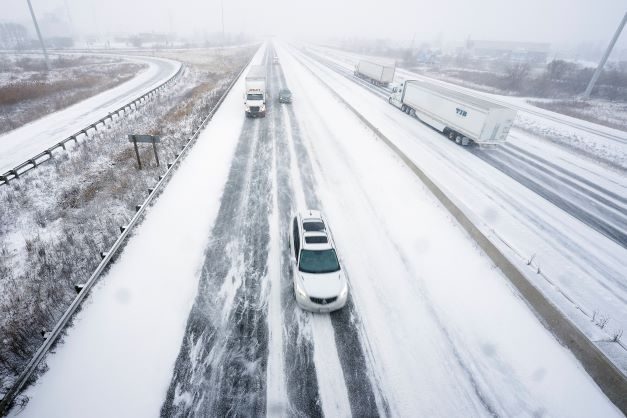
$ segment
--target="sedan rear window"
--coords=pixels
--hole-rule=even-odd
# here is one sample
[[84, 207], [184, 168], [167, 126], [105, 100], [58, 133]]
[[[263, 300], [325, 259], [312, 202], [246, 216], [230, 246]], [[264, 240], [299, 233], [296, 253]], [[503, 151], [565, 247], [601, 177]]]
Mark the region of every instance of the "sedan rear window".
[[305, 236], [305, 242], [308, 244], [323, 244], [328, 243], [328, 238], [325, 236]]
[[320, 250], [306, 250], [302, 249], [300, 259], [299, 270], [306, 273], [312, 273], [316, 274], [336, 272], [340, 270], [339, 263], [334, 249]]
[[325, 229], [324, 223], [321, 221], [305, 221], [304, 223], [303, 221], [303, 226], [304, 230], [308, 232], [311, 231], [324, 231]]

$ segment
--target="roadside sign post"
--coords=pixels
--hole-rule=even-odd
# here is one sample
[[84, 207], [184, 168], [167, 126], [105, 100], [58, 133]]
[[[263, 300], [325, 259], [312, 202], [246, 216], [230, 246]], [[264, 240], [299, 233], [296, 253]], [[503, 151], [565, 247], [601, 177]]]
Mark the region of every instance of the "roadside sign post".
[[153, 137], [152, 141], [154, 153], [155, 155], [157, 166], [160, 166], [159, 158], [158, 155], [157, 148], [156, 144], [157, 140], [158, 137]]
[[160, 142], [160, 137], [153, 135], [142, 135], [128, 134], [129, 142], [133, 142], [137, 160], [140, 171], [142, 166], [138, 149], [137, 143], [152, 143], [156, 161], [158, 167], [160, 165], [156, 143]]

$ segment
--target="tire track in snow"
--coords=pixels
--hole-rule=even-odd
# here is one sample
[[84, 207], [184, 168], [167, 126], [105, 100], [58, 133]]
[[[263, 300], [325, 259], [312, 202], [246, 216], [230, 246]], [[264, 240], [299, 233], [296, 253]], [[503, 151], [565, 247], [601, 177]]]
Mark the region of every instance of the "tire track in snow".
[[[574, 180], [574, 184], [578, 182], [583, 184], [589, 188], [607, 196], [612, 199], [619, 202], [624, 205], [627, 205], [627, 198], [621, 195], [617, 194], [606, 188], [599, 185], [576, 172], [563, 167], [550, 161], [538, 155], [513, 144], [514, 143], [508, 143], [506, 148], [508, 152], [518, 153], [543, 165], [547, 166], [552, 169], [563, 174], [568, 178]], [[578, 166], [581, 171], [585, 173], [585, 169]]]
[[[350, 293], [346, 306], [341, 310], [330, 314], [331, 323], [338, 356], [343, 373], [350, 404], [352, 416], [368, 416], [389, 415], [389, 408], [386, 398], [377, 384], [373, 382], [372, 370], [366, 356], [360, 332], [358, 315], [354, 306], [352, 297]], [[306, 206], [310, 208], [323, 208], [317, 197], [313, 167], [308, 151], [303, 141], [301, 131], [296, 119], [292, 106], [286, 106], [284, 119], [290, 128], [290, 142], [293, 159], [298, 162], [298, 174], [293, 175], [294, 182], [300, 180]], [[280, 70], [281, 86], [287, 86], [284, 74]], [[315, 323], [319, 334], [324, 332], [320, 324]]]
[[[292, 162], [288, 147], [287, 137], [288, 133], [282, 120], [283, 112], [280, 104], [272, 109], [275, 137], [277, 201], [279, 228], [280, 233], [277, 239], [282, 241], [280, 257], [281, 258], [280, 271], [282, 314], [284, 326], [284, 359], [285, 383], [287, 388], [288, 416], [307, 417], [319, 417], [323, 416], [314, 361], [314, 350], [310, 326], [307, 316], [296, 304], [293, 292], [292, 275], [288, 240], [291, 217], [295, 211], [293, 185]], [[272, 97], [276, 96], [280, 85], [276, 75], [273, 67], [269, 73], [273, 75], [271, 83], [275, 86], [272, 92]]]
[[268, 103], [267, 110], [269, 114], [270, 130], [273, 134], [273, 156], [271, 173], [272, 177], [272, 211], [269, 215], [270, 231], [270, 251], [268, 261], [268, 278], [266, 282], [269, 287], [268, 308], [268, 359], [266, 384], [267, 393], [266, 416], [284, 416], [288, 410], [286, 399], [287, 397], [284, 375], [284, 344], [283, 337], [284, 331], [282, 313], [281, 288], [281, 248], [280, 217], [278, 205], [277, 161], [276, 128], [276, 110]]
[[175, 371], [161, 412], [162, 416], [260, 416], [266, 412], [266, 370], [268, 350], [267, 343], [267, 302], [264, 283], [267, 278], [270, 227], [268, 216], [271, 211], [272, 189], [271, 178], [267, 175], [272, 166], [273, 144], [266, 124], [258, 120], [246, 120], [241, 132], [210, 243], [206, 251], [206, 258], [201, 275], [198, 294], [189, 316], [183, 344], [175, 365]]
[[[627, 234], [625, 224], [625, 219], [620, 212], [623, 209], [606, 199], [591, 192], [586, 193], [583, 189], [575, 186], [567, 179], [555, 174], [547, 175], [544, 169], [537, 164], [521, 156], [517, 158], [503, 150], [496, 150], [492, 152], [487, 152], [476, 149], [471, 149], [472, 153], [545, 199], [622, 246], [627, 248]], [[570, 190], [570, 194], [565, 191]]]

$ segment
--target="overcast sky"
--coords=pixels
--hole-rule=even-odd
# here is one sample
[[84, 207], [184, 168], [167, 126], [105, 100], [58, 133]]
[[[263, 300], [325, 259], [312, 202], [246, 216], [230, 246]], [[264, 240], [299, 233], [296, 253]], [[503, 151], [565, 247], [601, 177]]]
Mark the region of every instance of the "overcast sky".
[[[226, 32], [245, 32], [254, 36], [272, 34], [319, 38], [328, 37], [347, 37], [412, 39], [431, 41], [439, 38], [445, 42], [461, 41], [469, 37], [476, 39], [550, 42], [555, 45], [575, 45], [583, 42], [607, 43], [627, 9], [627, 0], [364, 0], [264, 0], [260, 1], [240, 0], [223, 0]], [[147, 31], [164, 32], [173, 31], [184, 36], [221, 31], [221, 0], [31, 0], [37, 14], [43, 16], [51, 11], [66, 18], [69, 13], [76, 33], [98, 32], [102, 34]], [[30, 23], [26, 0], [0, 0], [0, 20], [7, 21], [13, 20]], [[622, 35], [619, 47], [627, 48], [627, 34]]]

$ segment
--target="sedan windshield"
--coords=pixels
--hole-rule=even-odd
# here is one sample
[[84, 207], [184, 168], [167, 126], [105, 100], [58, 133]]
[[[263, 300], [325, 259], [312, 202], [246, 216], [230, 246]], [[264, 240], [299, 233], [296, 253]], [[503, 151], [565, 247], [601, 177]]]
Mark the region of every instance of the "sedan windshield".
[[251, 93], [247, 95], [247, 100], [263, 100], [263, 94], [259, 93]]
[[334, 249], [329, 249], [327, 250], [302, 250], [299, 266], [299, 270], [306, 273], [312, 273], [317, 274], [334, 272], [340, 270], [339, 263]]

